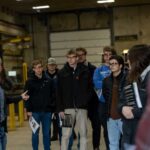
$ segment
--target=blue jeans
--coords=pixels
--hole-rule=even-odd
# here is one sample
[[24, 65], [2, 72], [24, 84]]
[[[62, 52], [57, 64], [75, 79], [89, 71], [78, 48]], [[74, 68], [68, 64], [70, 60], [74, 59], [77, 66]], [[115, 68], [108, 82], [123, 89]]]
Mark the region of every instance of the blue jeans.
[[0, 150], [6, 150], [6, 145], [7, 141], [6, 134], [4, 130], [4, 127], [0, 127]]
[[74, 139], [74, 134], [72, 130], [72, 133], [69, 139], [69, 141], [68, 150], [72, 150], [73, 143]]
[[[40, 124], [41, 122], [42, 126], [43, 140], [44, 150], [50, 150], [50, 131], [51, 121], [52, 113], [48, 112], [33, 112], [32, 115], [35, 120]], [[37, 133], [32, 133], [32, 144], [33, 150], [38, 150], [39, 140], [39, 129], [35, 132]]]
[[115, 120], [111, 118], [109, 118], [109, 120], [107, 122], [107, 126], [109, 141], [109, 146], [110, 150], [117, 150], [121, 149], [119, 147], [119, 143], [122, 132], [122, 123], [121, 119], [117, 119]]
[[136, 150], [136, 146], [134, 145], [126, 144], [125, 142], [124, 146], [124, 150]]
[[[74, 134], [72, 133], [70, 137], [69, 142], [68, 150], [72, 150], [73, 143], [74, 139]], [[77, 146], [77, 150], [81, 149], [80, 148], [80, 134], [78, 132], [77, 139], [78, 141]]]

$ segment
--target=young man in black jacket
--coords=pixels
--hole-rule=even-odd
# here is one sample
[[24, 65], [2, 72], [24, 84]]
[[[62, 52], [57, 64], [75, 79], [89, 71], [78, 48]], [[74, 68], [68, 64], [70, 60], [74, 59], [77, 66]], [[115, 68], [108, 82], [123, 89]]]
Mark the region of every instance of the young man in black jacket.
[[[28, 95], [30, 96], [28, 101], [26, 101], [26, 107], [28, 116], [33, 117], [38, 123], [39, 124], [41, 123], [42, 125], [43, 137], [44, 150], [50, 150], [50, 132], [51, 118], [52, 112], [54, 108], [55, 103], [53, 97], [52, 85], [50, 80], [48, 80], [43, 72], [43, 64], [41, 60], [34, 60], [32, 63], [32, 68], [34, 72], [30, 78], [31, 79], [27, 80], [25, 87], [26, 90], [28, 90]], [[33, 150], [38, 150], [39, 138], [39, 129], [34, 133], [32, 133], [32, 144]]]
[[67, 54], [67, 62], [58, 74], [58, 102], [57, 104], [59, 113], [61, 117], [61, 118], [65, 118], [65, 114], [70, 114], [72, 118], [72, 126], [71, 128], [67, 127], [62, 127], [62, 133], [61, 150], [67, 150], [68, 145], [69, 141], [69, 137], [70, 137], [72, 132], [72, 128], [76, 120], [76, 124], [78, 128], [80, 135], [80, 150], [87, 150], [87, 113], [88, 103], [91, 97], [92, 85], [92, 83], [90, 73], [88, 67], [82, 64], [78, 63], [78, 58], [75, 50], [69, 50]]
[[[47, 69], [45, 70], [45, 74], [48, 79], [52, 82], [53, 94], [54, 99], [56, 99], [56, 92], [57, 78], [58, 70], [55, 58], [51, 57], [49, 59], [48, 57], [47, 65]], [[53, 132], [51, 139], [51, 141], [56, 141], [58, 138], [58, 133], [59, 135], [59, 141], [61, 138], [61, 129], [59, 125], [59, 116], [57, 112], [56, 114], [56, 107], [54, 111], [54, 112], [52, 116], [53, 116], [52, 120], [53, 126], [53, 130], [52, 134]]]
[[120, 100], [120, 93], [125, 83], [126, 74], [124, 71], [124, 61], [122, 57], [117, 55], [116, 56], [112, 56], [109, 61], [110, 68], [112, 73], [111, 74], [111, 75], [107, 77], [103, 80], [103, 84], [102, 88], [104, 99], [105, 97], [106, 104], [107, 122], [107, 126], [109, 142], [109, 149], [112, 150], [119, 150], [120, 139], [122, 132], [122, 125], [121, 116], [118, 112], [117, 107], [118, 109], [118, 104]]

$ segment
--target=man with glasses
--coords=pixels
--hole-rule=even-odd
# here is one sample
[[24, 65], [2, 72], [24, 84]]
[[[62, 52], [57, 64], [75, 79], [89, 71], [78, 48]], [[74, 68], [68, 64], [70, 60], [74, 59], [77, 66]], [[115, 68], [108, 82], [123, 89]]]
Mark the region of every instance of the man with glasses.
[[96, 92], [99, 99], [98, 110], [99, 119], [100, 133], [101, 136], [101, 126], [103, 127], [104, 133], [104, 138], [107, 150], [109, 150], [109, 143], [107, 129], [107, 124], [106, 109], [106, 105], [105, 100], [102, 93], [102, 85], [103, 79], [109, 75], [110, 75], [111, 72], [109, 66], [109, 60], [112, 55], [116, 55], [116, 51], [112, 48], [107, 46], [103, 48], [102, 62], [103, 64], [98, 67], [95, 71], [93, 77], [94, 87]]
[[109, 141], [109, 149], [112, 150], [119, 150], [120, 148], [120, 140], [122, 132], [122, 125], [121, 116], [118, 112], [117, 107], [118, 109], [118, 103], [120, 99], [120, 93], [125, 83], [125, 80], [126, 74], [124, 71], [124, 61], [122, 57], [117, 55], [116, 56], [112, 56], [109, 61], [109, 64], [111, 72], [112, 72], [110, 76], [106, 77], [103, 81], [103, 87], [102, 85], [103, 95], [104, 96], [106, 103], [106, 108], [107, 122], [107, 126]]
[[61, 70], [59, 71], [58, 76], [58, 95], [57, 93], [58, 98], [57, 105], [60, 116], [63, 120], [65, 118], [65, 114], [70, 114], [72, 119], [72, 127], [62, 127], [62, 133], [61, 150], [67, 150], [69, 142], [69, 137], [71, 136], [74, 123], [76, 122], [77, 128], [79, 132], [80, 136], [80, 150], [87, 150], [87, 111], [88, 103], [91, 97], [92, 83], [91, 77], [88, 69], [85, 65], [81, 64], [78, 64], [78, 58], [75, 50], [72, 49], [67, 52], [66, 58], [67, 56], [67, 62]]

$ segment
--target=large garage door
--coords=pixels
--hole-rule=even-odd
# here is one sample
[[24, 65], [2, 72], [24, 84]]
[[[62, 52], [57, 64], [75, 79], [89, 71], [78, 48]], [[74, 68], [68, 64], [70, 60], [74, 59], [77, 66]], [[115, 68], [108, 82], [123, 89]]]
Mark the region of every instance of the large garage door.
[[65, 56], [67, 51], [72, 48], [82, 47], [86, 48], [88, 53], [87, 57], [88, 61], [89, 61], [97, 66], [100, 65], [101, 61], [101, 57], [102, 51], [104, 46], [109, 46], [111, 43], [110, 29], [104, 29], [103, 30], [99, 30], [81, 31], [67, 32], [51, 33], [50, 36], [50, 44], [51, 50], [50, 52], [52, 57], [56, 58], [56, 60], [60, 68], [66, 62], [66, 58]]

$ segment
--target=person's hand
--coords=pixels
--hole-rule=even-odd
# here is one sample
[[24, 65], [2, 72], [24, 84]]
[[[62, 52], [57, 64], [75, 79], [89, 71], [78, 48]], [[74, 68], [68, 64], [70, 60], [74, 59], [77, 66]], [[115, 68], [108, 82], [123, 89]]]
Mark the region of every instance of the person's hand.
[[30, 116], [28, 117], [32, 116], [32, 112], [27, 112], [27, 116]]
[[29, 91], [25, 91], [25, 92], [21, 94], [22, 99], [26, 101], [29, 99], [29, 95], [26, 93]]
[[65, 116], [64, 112], [59, 112], [60, 117], [63, 119], [65, 118]]
[[128, 119], [133, 119], [134, 117], [132, 110], [134, 108], [130, 106], [124, 106], [122, 109], [122, 113], [125, 118]]

